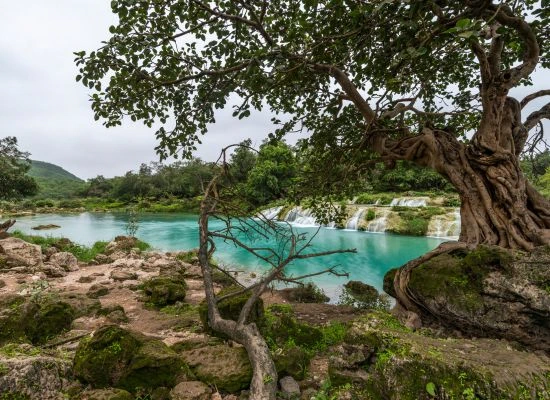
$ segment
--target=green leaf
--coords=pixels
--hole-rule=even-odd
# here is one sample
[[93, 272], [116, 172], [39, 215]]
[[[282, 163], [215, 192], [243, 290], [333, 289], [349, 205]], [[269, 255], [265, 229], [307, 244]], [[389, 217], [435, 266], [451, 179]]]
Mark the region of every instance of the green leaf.
[[82, 75], [77, 75], [76, 78], [77, 83], [78, 82], [82, 79]]
[[456, 23], [456, 27], [461, 29], [465, 29], [471, 26], [472, 22], [469, 18], [463, 18], [465, 19], [461, 19]]
[[436, 390], [435, 384], [432, 382], [428, 382], [426, 385], [426, 391], [430, 396], [435, 397], [436, 395], [435, 388]]

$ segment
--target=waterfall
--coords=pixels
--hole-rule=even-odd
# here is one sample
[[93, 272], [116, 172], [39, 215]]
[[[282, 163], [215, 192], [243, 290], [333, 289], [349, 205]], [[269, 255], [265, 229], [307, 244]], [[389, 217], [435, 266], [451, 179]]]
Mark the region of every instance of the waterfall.
[[449, 212], [443, 215], [437, 215], [431, 218], [428, 228], [427, 235], [428, 236], [443, 238], [457, 239], [460, 234], [461, 225], [460, 212], [458, 209], [451, 212]]
[[374, 220], [370, 221], [368, 225], [366, 230], [369, 232], [382, 233], [387, 229], [387, 218], [390, 212], [390, 210], [385, 209], [387, 210], [377, 210], [377, 214], [376, 218]]
[[308, 209], [303, 210], [301, 207], [293, 207], [284, 219], [284, 221], [296, 226], [315, 227], [320, 225], [316, 222], [316, 218], [312, 214], [312, 212]]
[[283, 208], [283, 206], [278, 206], [261, 211], [256, 217], [259, 218], [263, 218], [267, 220], [277, 220], [280, 212]]
[[425, 207], [427, 204], [427, 198], [420, 198], [404, 197], [402, 198], [395, 198], [391, 201], [390, 206], [415, 207]]
[[351, 218], [347, 221], [346, 225], [346, 229], [355, 230], [357, 230], [359, 226], [359, 222], [364, 214], [366, 210], [366, 208], [359, 207], [357, 210]]

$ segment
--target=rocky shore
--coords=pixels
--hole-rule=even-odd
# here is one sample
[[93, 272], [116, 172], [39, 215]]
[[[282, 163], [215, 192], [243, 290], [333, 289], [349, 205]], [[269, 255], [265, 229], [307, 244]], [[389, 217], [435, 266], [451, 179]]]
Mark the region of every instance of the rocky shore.
[[[125, 399], [226, 400], [246, 399], [251, 373], [246, 351], [238, 345], [219, 337], [205, 325], [201, 272], [194, 252], [140, 252], [134, 238], [118, 237], [90, 263], [81, 263], [70, 253], [60, 251], [55, 245], [47, 249], [10, 237], [0, 241], [0, 399], [56, 399], [121, 400]], [[290, 302], [288, 291], [266, 294], [257, 306], [256, 321], [268, 343], [277, 366], [280, 399], [550, 399], [550, 360], [545, 352], [529, 351], [511, 341], [452, 337], [436, 330], [407, 328], [387, 312], [324, 304]], [[230, 292], [236, 283], [220, 271], [215, 277], [217, 290]], [[230, 315], [242, 305], [243, 298], [236, 297], [220, 305], [221, 311]]]

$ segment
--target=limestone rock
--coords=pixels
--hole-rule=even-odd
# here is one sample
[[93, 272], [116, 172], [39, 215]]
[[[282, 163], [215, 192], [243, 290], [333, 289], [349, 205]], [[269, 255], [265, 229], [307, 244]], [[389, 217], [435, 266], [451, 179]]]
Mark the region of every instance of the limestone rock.
[[114, 260], [111, 265], [115, 268], [124, 269], [141, 269], [145, 262], [142, 259], [138, 258], [131, 258], [125, 257], [123, 258], [119, 258]]
[[46, 275], [48, 277], [52, 278], [63, 277], [67, 275], [67, 272], [61, 267], [57, 265], [48, 263], [45, 263], [41, 269]]
[[177, 385], [171, 390], [170, 395], [172, 400], [210, 400], [210, 396], [212, 391], [209, 386], [199, 381], [188, 381], [186, 382], [182, 382]]
[[87, 293], [87, 296], [91, 298], [98, 298], [104, 296], [108, 294], [110, 290], [108, 287], [101, 284], [93, 284], [89, 289]]
[[171, 387], [176, 383], [176, 379], [183, 371], [184, 365], [180, 357], [161, 341], [147, 337], [139, 333], [123, 329], [114, 325], [108, 325], [100, 328], [90, 337], [83, 339], [78, 346], [74, 361], [74, 373], [81, 380], [99, 388], [109, 386], [120, 388], [133, 392], [137, 387], [152, 389], [160, 387]]
[[291, 399], [295, 397], [300, 396], [300, 389], [298, 384], [295, 379], [289, 376], [287, 376], [280, 379], [279, 383], [281, 391], [285, 399]]
[[49, 259], [50, 263], [61, 267], [67, 271], [74, 271], [78, 270], [78, 261], [76, 257], [72, 253], [66, 252], [58, 252], [51, 255]]
[[48, 400], [65, 400], [64, 393], [70, 384], [71, 372], [71, 362], [67, 360], [46, 356], [38, 356], [34, 357], [24, 356], [19, 357], [0, 357], [0, 398], [11, 399]]
[[442, 323], [446, 327], [457, 330], [468, 336], [483, 337], [497, 337], [519, 342], [524, 345], [550, 354], [550, 264], [550, 246], [541, 246], [528, 253], [510, 251], [494, 246], [479, 246], [475, 250], [467, 252], [463, 251], [442, 254], [413, 269], [408, 289], [414, 297], [423, 303], [430, 312], [420, 316], [423, 323], [434, 324]]
[[198, 379], [208, 384], [213, 385], [220, 390], [232, 393], [236, 392], [249, 386], [252, 375], [252, 369], [245, 349], [241, 347], [230, 347], [226, 345], [214, 345], [185, 351], [181, 353], [182, 358], [189, 366]]
[[118, 251], [128, 252], [137, 246], [137, 240], [135, 237], [125, 236], [117, 236], [114, 240], [107, 244], [105, 251], [105, 255], [110, 255]]
[[185, 300], [187, 286], [184, 280], [180, 278], [165, 276], [158, 276], [150, 279], [143, 284], [143, 290], [145, 297], [145, 301], [153, 303], [155, 305], [160, 307], [176, 303], [176, 302]]
[[137, 274], [131, 272], [119, 270], [113, 270], [110, 275], [110, 278], [116, 281], [135, 280], [138, 278]]
[[16, 267], [23, 267], [25, 271], [33, 271], [40, 268], [43, 264], [41, 247], [40, 246], [28, 243], [18, 238], [12, 237], [0, 240], [0, 269], [10, 269]]
[[114, 261], [113, 260], [113, 259], [107, 255], [103, 254], [98, 254], [95, 256], [95, 260], [100, 264], [108, 264]]

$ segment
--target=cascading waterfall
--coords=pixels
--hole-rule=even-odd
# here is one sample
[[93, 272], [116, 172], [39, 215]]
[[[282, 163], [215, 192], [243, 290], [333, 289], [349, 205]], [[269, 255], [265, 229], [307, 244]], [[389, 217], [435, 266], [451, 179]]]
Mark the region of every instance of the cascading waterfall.
[[304, 226], [315, 227], [320, 225], [316, 222], [316, 218], [312, 214], [311, 210], [307, 209], [304, 210], [300, 207], [293, 207], [289, 212], [284, 219], [284, 221], [297, 226]]
[[390, 206], [412, 207], [426, 207], [427, 205], [427, 199], [425, 198], [416, 198], [405, 197], [401, 198], [395, 198], [391, 201]]
[[370, 221], [366, 229], [368, 232], [381, 233], [385, 232], [387, 228], [387, 219], [390, 212], [390, 210], [379, 210], [374, 220]]
[[279, 214], [283, 208], [282, 206], [278, 206], [261, 211], [261, 215], [257, 215], [258, 218], [261, 217], [268, 220], [277, 220]]
[[358, 230], [359, 226], [359, 222], [364, 214], [366, 210], [366, 208], [361, 207], [357, 209], [357, 210], [351, 218], [347, 221], [346, 225], [346, 229], [354, 230]]
[[455, 210], [442, 215], [437, 215], [431, 218], [426, 236], [442, 238], [458, 239], [460, 233], [461, 227], [460, 210]]

